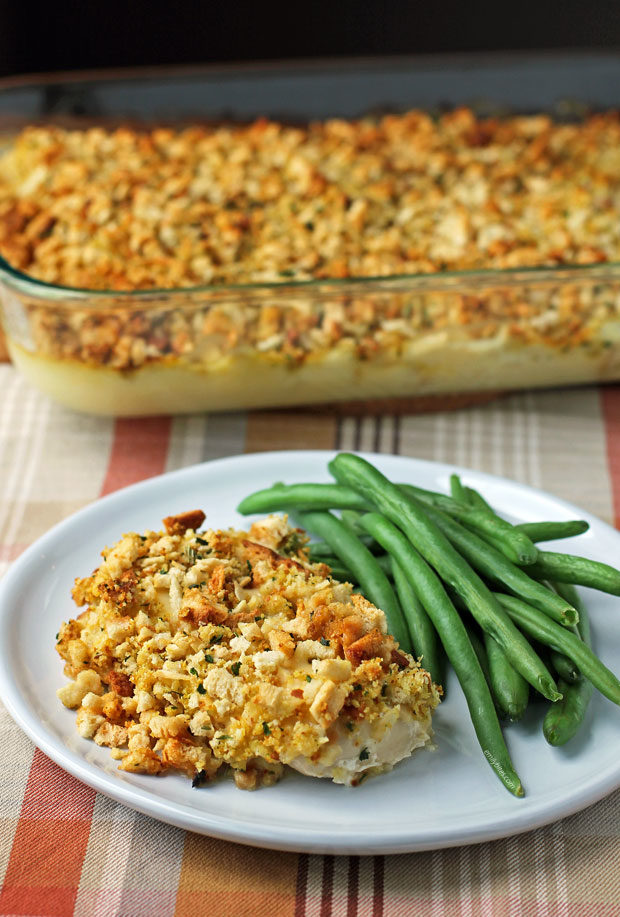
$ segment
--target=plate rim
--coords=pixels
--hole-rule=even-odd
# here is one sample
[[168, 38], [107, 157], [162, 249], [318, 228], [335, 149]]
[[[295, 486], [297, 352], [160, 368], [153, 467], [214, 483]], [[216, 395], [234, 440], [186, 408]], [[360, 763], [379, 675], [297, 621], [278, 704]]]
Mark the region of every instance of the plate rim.
[[[180, 828], [224, 840], [270, 849], [318, 854], [371, 855], [434, 850], [490, 841], [527, 832], [574, 814], [606, 797], [620, 786], [620, 760], [597, 777], [594, 785], [572, 792], [568, 802], [544, 807], [538, 815], [516, 808], [511, 816], [499, 822], [475, 827], [460, 826], [447, 838], [445, 828], [406, 838], [401, 830], [397, 835], [386, 825], [381, 824], [373, 838], [360, 844], [359, 832], [340, 830], [334, 840], [333, 832], [308, 826], [272, 825], [235, 821], [235, 816], [227, 817], [156, 796], [122, 780], [90, 763], [82, 756], [63, 745], [28, 708], [27, 701], [7, 666], [6, 654], [0, 650], [0, 697], [11, 717], [41, 751], [72, 776], [104, 795], [143, 814]], [[219, 466], [250, 465], [257, 461], [283, 460], [304, 454], [326, 462], [342, 450], [301, 449], [258, 452], [223, 457], [179, 468], [127, 486], [90, 502], [57, 523], [35, 541], [12, 563], [0, 582], [0, 638], [11, 620], [11, 610], [6, 598], [19, 583], [21, 572], [66, 530], [115, 503], [122, 504], [127, 496]], [[379, 464], [386, 459], [426, 468], [434, 474], [456, 473], [527, 492], [534, 498], [552, 500], [556, 506], [595, 525], [620, 542], [620, 531], [582, 508], [547, 491], [501, 476], [454, 464], [389, 453], [357, 451], [358, 455]]]

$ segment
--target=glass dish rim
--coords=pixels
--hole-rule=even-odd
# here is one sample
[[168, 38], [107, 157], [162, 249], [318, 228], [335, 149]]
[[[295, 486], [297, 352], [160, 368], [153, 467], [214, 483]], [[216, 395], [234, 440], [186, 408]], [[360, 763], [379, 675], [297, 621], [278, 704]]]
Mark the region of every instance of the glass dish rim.
[[141, 301], [160, 296], [192, 296], [210, 294], [214, 295], [288, 291], [313, 293], [327, 287], [345, 292], [350, 287], [394, 286], [408, 282], [416, 285], [455, 288], [454, 284], [459, 281], [469, 285], [509, 284], [523, 280], [531, 283], [557, 281], [573, 274], [575, 282], [608, 273], [620, 274], [620, 261], [579, 264], [543, 265], [502, 268], [487, 268], [399, 274], [340, 277], [327, 277], [298, 280], [287, 278], [276, 281], [265, 281], [231, 284], [207, 284], [183, 287], [156, 287], [144, 289], [90, 289], [50, 283], [31, 276], [12, 266], [0, 254], [0, 282], [57, 304], [60, 293], [72, 299], [86, 299], [103, 300], [116, 299]]

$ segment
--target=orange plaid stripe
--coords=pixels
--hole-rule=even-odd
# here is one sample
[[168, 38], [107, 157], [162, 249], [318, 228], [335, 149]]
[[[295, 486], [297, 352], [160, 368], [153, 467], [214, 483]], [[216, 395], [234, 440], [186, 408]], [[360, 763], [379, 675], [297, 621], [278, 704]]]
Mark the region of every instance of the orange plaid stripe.
[[609, 386], [601, 390], [602, 411], [605, 423], [607, 442], [607, 455], [614, 505], [614, 523], [616, 528], [620, 529], [620, 386]]
[[[29, 915], [35, 917], [63, 917], [73, 913], [91, 827], [95, 792], [68, 775], [36, 749], [32, 763], [0, 898], [0, 913]], [[147, 418], [138, 420], [119, 420], [116, 424], [106, 473], [100, 492], [101, 496], [120, 488], [160, 473], [164, 470], [169, 447], [171, 418]]]

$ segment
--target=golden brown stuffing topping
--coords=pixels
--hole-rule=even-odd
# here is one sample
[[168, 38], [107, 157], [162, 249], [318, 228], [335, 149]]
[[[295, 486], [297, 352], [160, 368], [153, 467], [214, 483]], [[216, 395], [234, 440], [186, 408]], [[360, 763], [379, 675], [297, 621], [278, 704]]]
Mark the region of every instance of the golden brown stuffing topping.
[[[146, 130], [65, 130], [53, 127], [26, 128], [0, 163], [0, 252], [12, 265], [48, 282], [92, 289], [137, 289], [333, 277], [358, 277], [474, 268], [619, 261], [620, 123], [616, 112], [595, 115], [578, 124], [557, 124], [545, 116], [480, 119], [463, 107], [435, 119], [420, 111], [356, 121], [332, 120], [297, 128], [261, 119], [249, 125]], [[234, 327], [218, 325], [217, 332], [234, 336]]]
[[[248, 789], [277, 780], [285, 763], [304, 772], [352, 784], [368, 771], [384, 770], [430, 739], [430, 717], [440, 693], [420, 664], [399, 649], [387, 633], [384, 613], [330, 576], [327, 566], [309, 564], [300, 532], [289, 527], [285, 518], [270, 516], [245, 532], [197, 531], [182, 525], [166, 532], [129, 533], [103, 555], [103, 562], [91, 576], [77, 580], [73, 597], [88, 609], [60, 628], [57, 643], [70, 682], [57, 692], [65, 706], [76, 709], [79, 734], [111, 749], [125, 771], [154, 774], [177, 768], [199, 783], [213, 778], [224, 762], [234, 769], [238, 786]], [[283, 556], [295, 544], [294, 558]], [[169, 518], [186, 519], [194, 513]]]

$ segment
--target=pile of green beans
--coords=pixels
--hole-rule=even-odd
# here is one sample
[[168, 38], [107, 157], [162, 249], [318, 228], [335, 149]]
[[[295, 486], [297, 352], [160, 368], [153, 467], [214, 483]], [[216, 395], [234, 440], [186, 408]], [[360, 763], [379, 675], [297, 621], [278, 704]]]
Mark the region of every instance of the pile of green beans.
[[620, 570], [582, 557], [540, 550], [537, 543], [580, 535], [589, 527], [583, 520], [545, 521], [512, 525], [498, 515], [477, 490], [464, 486], [456, 474], [450, 478], [450, 495], [392, 482], [367, 460], [350, 453], [340, 453], [328, 464], [335, 484], [278, 484], [247, 496], [237, 508], [244, 514], [286, 511], [322, 541], [309, 544], [310, 560], [328, 564], [335, 578], [352, 582], [386, 614], [389, 630], [403, 649], [420, 659], [437, 684], [442, 684], [446, 657], [461, 684], [482, 753], [503, 784], [515, 795], [523, 796], [523, 787], [511, 761], [499, 720], [517, 721], [524, 715], [532, 690], [551, 702], [544, 719], [543, 734], [551, 745], [561, 745], [570, 740], [583, 724], [594, 687], [620, 706], [620, 682], [592, 652], [587, 611], [572, 584], [585, 585], [620, 596]]

